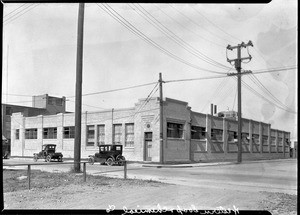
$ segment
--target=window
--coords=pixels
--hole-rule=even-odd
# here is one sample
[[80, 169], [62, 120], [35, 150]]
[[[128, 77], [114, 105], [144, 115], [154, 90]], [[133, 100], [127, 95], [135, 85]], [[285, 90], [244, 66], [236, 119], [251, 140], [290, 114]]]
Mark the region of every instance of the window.
[[253, 144], [259, 144], [259, 135], [257, 134], [253, 134], [252, 137]]
[[12, 108], [10, 107], [6, 107], [6, 115], [12, 115]]
[[121, 144], [122, 132], [122, 124], [117, 124], [113, 125], [114, 138], [113, 141], [114, 144]]
[[212, 140], [221, 141], [223, 140], [223, 130], [219, 129], [211, 129], [211, 138]]
[[198, 140], [205, 139], [206, 137], [206, 133], [205, 129], [206, 131], [205, 127], [193, 126], [191, 126], [191, 139], [200, 139]]
[[105, 125], [99, 125], [97, 126], [98, 132], [98, 139], [97, 141], [98, 145], [104, 145], [105, 143]]
[[125, 124], [125, 147], [134, 147], [134, 124], [132, 123], [128, 124]]
[[237, 133], [238, 132], [232, 131], [228, 131], [228, 142], [235, 142], [233, 141], [237, 140], [238, 137], [236, 136], [238, 136]]
[[15, 138], [15, 139], [19, 139], [19, 129], [16, 129]]
[[183, 124], [173, 123], [167, 122], [167, 137], [170, 138], [183, 138], [183, 126], [184, 126]]
[[37, 139], [37, 129], [26, 129], [25, 132], [25, 139]]
[[93, 125], [87, 125], [87, 146], [94, 146], [95, 142], [95, 126]]
[[43, 138], [46, 139], [57, 139], [57, 128], [55, 127], [51, 128], [44, 128], [43, 131]]
[[263, 134], [262, 139], [263, 145], [268, 145], [268, 136], [264, 135]]
[[69, 126], [71, 127], [64, 127], [63, 134], [64, 132], [64, 138], [66, 139], [70, 139], [75, 137], [75, 127], [73, 126]]
[[63, 99], [59, 98], [55, 98], [57, 99], [55, 100], [56, 102], [57, 107], [58, 106], [62, 106], [63, 102]]

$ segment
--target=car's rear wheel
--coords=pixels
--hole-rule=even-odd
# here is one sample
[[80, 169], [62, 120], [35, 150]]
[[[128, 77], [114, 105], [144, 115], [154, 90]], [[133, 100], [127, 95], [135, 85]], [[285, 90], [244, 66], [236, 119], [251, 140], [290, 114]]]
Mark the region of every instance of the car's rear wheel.
[[63, 161], [62, 156], [59, 156], [58, 158], [58, 162], [62, 162]]
[[125, 161], [125, 157], [123, 156], [119, 156], [117, 159], [117, 161], [120, 166], [124, 166]]
[[34, 162], [37, 162], [38, 158], [37, 154], [36, 156], [35, 154], [33, 158]]
[[89, 157], [88, 160], [89, 164], [92, 165], [94, 164], [94, 158], [93, 157]]
[[114, 162], [115, 161], [111, 158], [109, 158], [106, 160], [106, 164], [109, 166], [112, 166]]
[[46, 162], [50, 162], [51, 160], [51, 156], [49, 154], [46, 158]]

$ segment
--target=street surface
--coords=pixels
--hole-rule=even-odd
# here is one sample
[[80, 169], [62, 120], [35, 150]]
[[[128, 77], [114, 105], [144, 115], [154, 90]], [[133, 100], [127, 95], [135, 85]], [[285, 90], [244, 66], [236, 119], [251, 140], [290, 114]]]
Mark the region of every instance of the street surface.
[[[297, 215], [297, 160], [291, 159], [284, 160], [254, 161], [245, 161], [241, 164], [230, 163], [216, 164], [206, 164], [186, 165], [176, 165], [171, 168], [164, 167], [160, 168], [153, 167], [143, 167], [143, 164], [132, 163], [127, 165], [127, 178], [155, 180], [165, 183], [148, 183], [141, 185], [137, 182], [125, 180], [120, 184], [113, 184], [109, 186], [95, 186], [88, 181], [79, 185], [60, 186], [41, 189], [22, 190], [14, 192], [4, 193], [5, 209], [47, 209], [51, 208], [62, 209], [107, 209], [111, 208], [120, 209], [128, 208], [135, 209], [139, 208], [156, 209], [163, 207], [170, 209], [216, 209], [220, 207], [234, 209], [235, 207], [241, 210], [268, 210], [274, 215], [280, 214]], [[3, 160], [5, 164], [47, 164], [45, 165], [33, 165], [30, 169], [38, 169], [51, 172], [68, 172], [75, 166], [68, 161], [64, 161], [62, 165], [53, 161], [50, 165], [42, 160], [35, 163], [30, 159], [14, 159]], [[87, 174], [124, 178], [124, 166], [104, 166], [96, 163], [92, 165], [86, 164]], [[4, 166], [5, 169], [27, 169], [27, 166]], [[79, 178], [83, 174], [79, 173]]]
[[[295, 195], [297, 194], [297, 160], [293, 159], [281, 159], [277, 160], [255, 161], [245, 161], [240, 164], [231, 163], [231, 164], [218, 165], [186, 167], [183, 166], [176, 168], [176, 164], [173, 168], [168, 168], [144, 167], [140, 164], [133, 163], [127, 165], [127, 178], [155, 180], [167, 183], [197, 187], [233, 189], [242, 191], [259, 192], [257, 191], [278, 192]], [[98, 175], [105, 175], [111, 177], [124, 177], [124, 167], [120, 166], [107, 166], [96, 163], [93, 165], [87, 164], [86, 166], [87, 174]], [[63, 171], [69, 171], [73, 168], [73, 164], [66, 164], [73, 161], [64, 161], [65, 164], [60, 166], [58, 162], [50, 162], [54, 165], [35, 165], [30, 168], [35, 169], [40, 169], [46, 171], [56, 172]], [[18, 164], [22, 163], [31, 164], [38, 164], [29, 159], [15, 159], [4, 160], [4, 164]], [[9, 168], [27, 168], [27, 166], [22, 167], [18, 166]], [[38, 163], [44, 164], [44, 160], [39, 160]]]

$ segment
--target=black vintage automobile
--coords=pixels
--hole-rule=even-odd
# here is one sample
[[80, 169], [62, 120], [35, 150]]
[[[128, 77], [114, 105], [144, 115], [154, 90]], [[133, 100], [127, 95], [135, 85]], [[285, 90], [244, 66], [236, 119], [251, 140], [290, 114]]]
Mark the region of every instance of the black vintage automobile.
[[100, 164], [105, 164], [109, 166], [116, 165], [114, 164], [118, 165], [123, 166], [125, 161], [125, 157], [123, 156], [122, 155], [122, 145], [116, 145], [109, 144], [105, 145], [99, 145], [99, 153], [95, 153], [95, 155], [89, 155], [88, 161], [92, 166], [94, 163], [95, 162], [100, 162]]
[[56, 152], [56, 145], [54, 144], [46, 144], [42, 146], [42, 151], [41, 151], [38, 153], [34, 153], [34, 159], [35, 163], [38, 159], [45, 159], [46, 162], [50, 162], [52, 160], [57, 160], [58, 162], [62, 162], [63, 160], [63, 154], [60, 152]]

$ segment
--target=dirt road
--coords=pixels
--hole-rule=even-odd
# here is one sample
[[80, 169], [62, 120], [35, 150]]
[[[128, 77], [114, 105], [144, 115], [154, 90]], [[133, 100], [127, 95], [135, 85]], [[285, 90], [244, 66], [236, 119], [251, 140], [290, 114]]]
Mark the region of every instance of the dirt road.
[[[226, 208], [244, 210], [268, 210], [274, 214], [285, 214], [296, 215], [297, 196], [275, 191], [269, 192], [249, 188], [243, 189], [239, 186], [230, 185], [225, 187], [221, 180], [215, 180], [212, 186], [213, 180], [209, 184], [207, 180], [199, 180], [199, 186], [195, 186], [195, 180], [189, 185], [186, 181], [182, 184], [171, 184], [147, 182], [145, 183], [137, 183], [132, 180], [123, 180], [124, 183], [108, 183], [112, 180], [107, 178], [107, 185], [98, 186], [89, 182], [73, 185], [52, 187], [12, 192], [4, 193], [5, 205], [5, 209], [103, 209], [140, 209], [150, 209], [165, 208], [169, 210], [186, 209], [195, 209], [202, 210], [209, 209], [214, 210], [221, 207]], [[184, 170], [188, 172], [193, 170]], [[220, 186], [217, 185], [220, 181]]]

